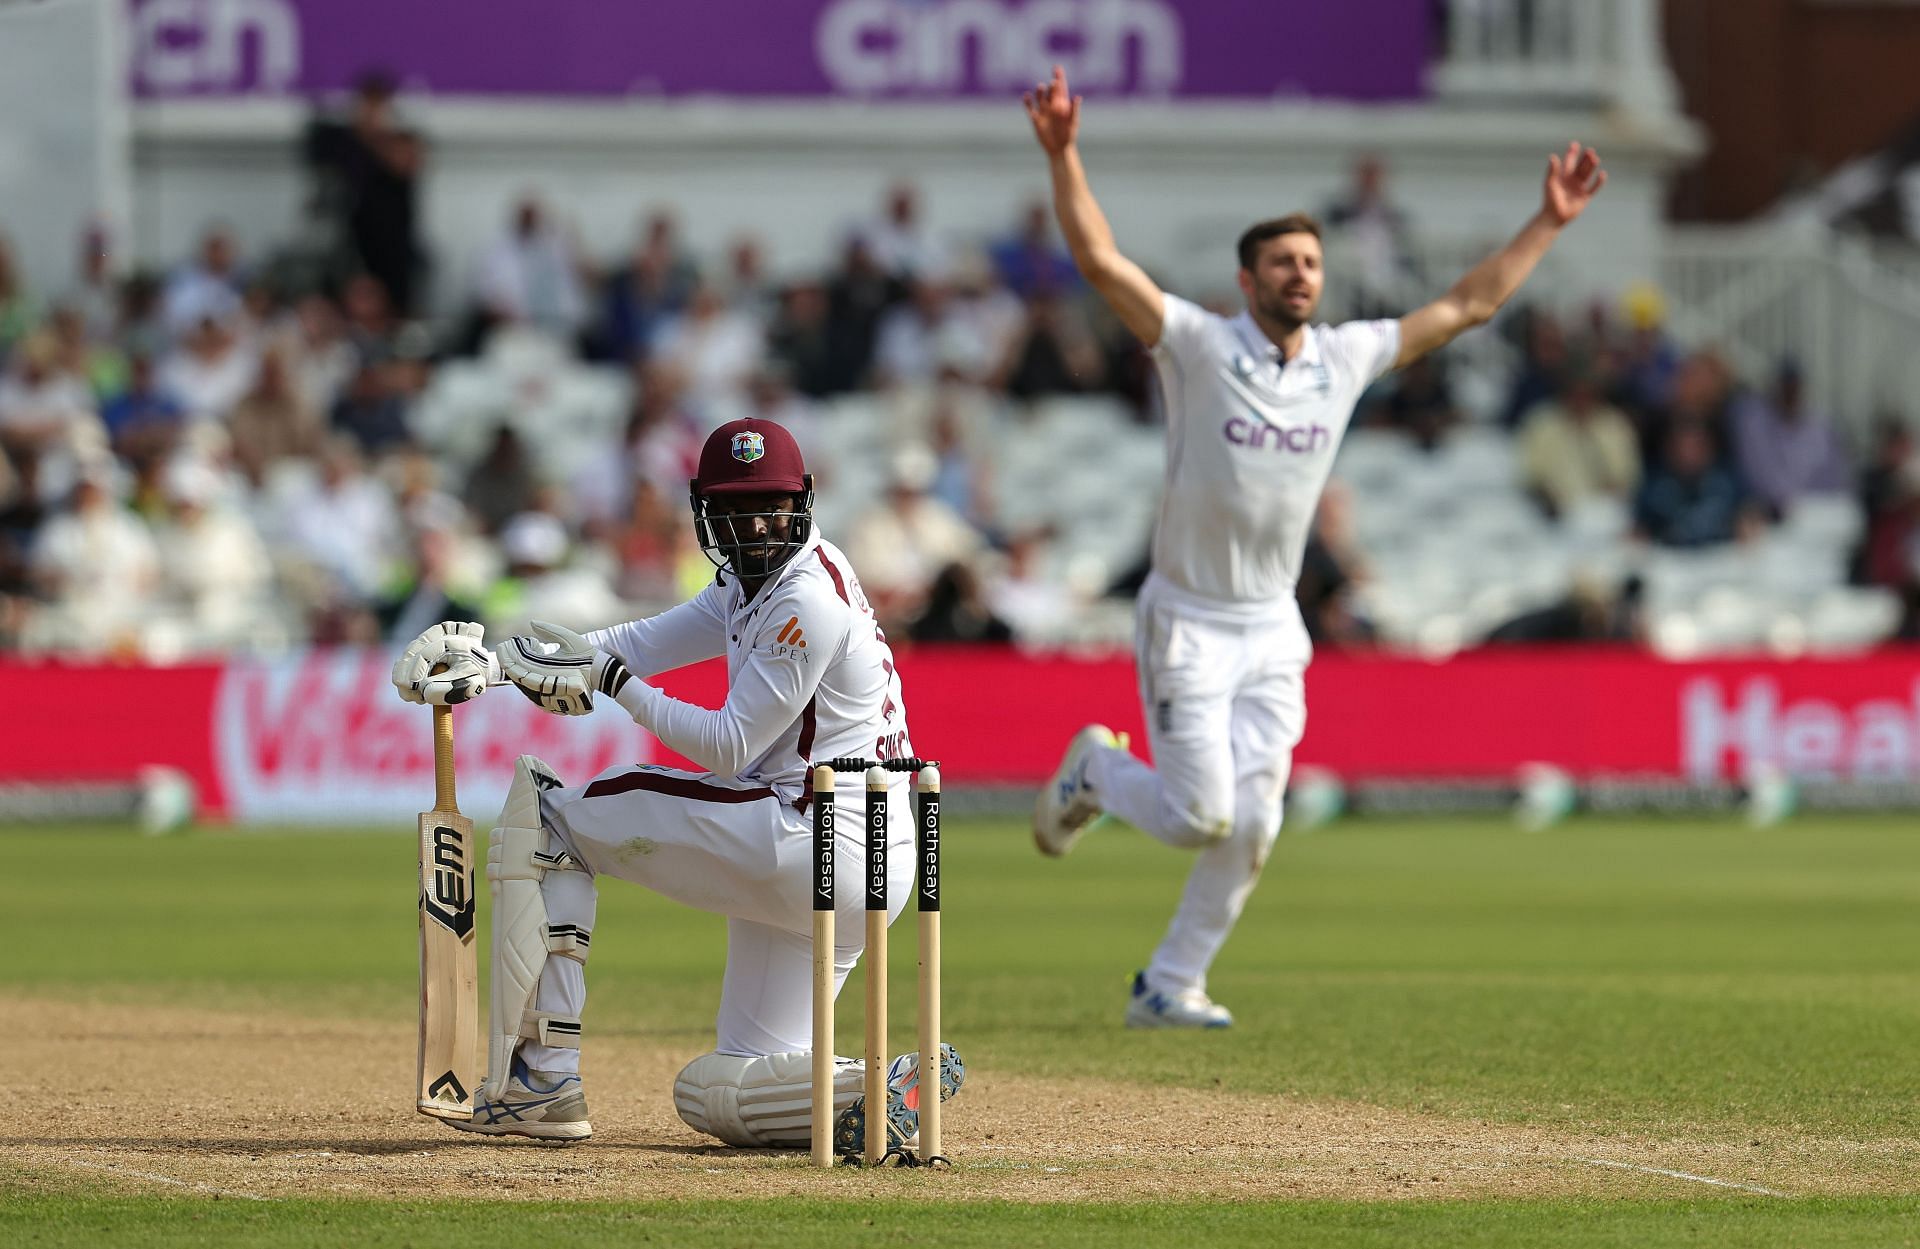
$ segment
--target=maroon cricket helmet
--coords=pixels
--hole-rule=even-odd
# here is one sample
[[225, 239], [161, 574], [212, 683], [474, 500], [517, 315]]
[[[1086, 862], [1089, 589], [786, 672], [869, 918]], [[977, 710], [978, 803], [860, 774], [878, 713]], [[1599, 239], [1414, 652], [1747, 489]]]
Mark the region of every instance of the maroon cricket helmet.
[[[768, 420], [746, 418], [728, 422], [710, 433], [702, 449], [696, 477], [690, 482], [690, 498], [699, 546], [712, 562], [740, 576], [755, 578], [769, 575], [802, 548], [812, 532], [813, 486], [796, 440], [786, 428]], [[745, 494], [792, 495], [792, 511], [740, 512], [723, 508], [717, 515], [709, 504], [718, 496]]]
[[711, 433], [704, 444], [692, 488], [696, 495], [715, 493], [802, 493], [809, 488], [803, 458], [797, 442], [787, 428], [768, 420], [745, 418], [726, 422]]

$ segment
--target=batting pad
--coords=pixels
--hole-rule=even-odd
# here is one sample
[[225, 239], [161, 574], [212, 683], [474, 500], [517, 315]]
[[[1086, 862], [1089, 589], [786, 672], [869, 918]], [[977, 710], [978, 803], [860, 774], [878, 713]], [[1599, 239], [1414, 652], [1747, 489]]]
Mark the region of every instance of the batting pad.
[[533, 1010], [539, 978], [551, 952], [585, 962], [590, 935], [576, 925], [550, 926], [541, 883], [548, 871], [573, 868], [571, 858], [548, 851], [549, 836], [540, 823], [540, 792], [560, 786], [559, 778], [536, 757], [520, 756], [499, 825], [491, 832], [487, 869], [492, 895], [492, 977], [487, 1076], [479, 1096], [492, 1101], [502, 1096], [515, 1048], [522, 1037], [557, 1047], [579, 1048], [580, 1018]]
[[[811, 1102], [811, 1052], [799, 1051], [751, 1058], [709, 1053], [692, 1060], [675, 1078], [674, 1103], [683, 1122], [730, 1145], [745, 1147], [802, 1147], [810, 1144]], [[838, 1057], [836, 1061], [833, 1103], [836, 1115], [862, 1095], [864, 1065], [860, 1060]]]

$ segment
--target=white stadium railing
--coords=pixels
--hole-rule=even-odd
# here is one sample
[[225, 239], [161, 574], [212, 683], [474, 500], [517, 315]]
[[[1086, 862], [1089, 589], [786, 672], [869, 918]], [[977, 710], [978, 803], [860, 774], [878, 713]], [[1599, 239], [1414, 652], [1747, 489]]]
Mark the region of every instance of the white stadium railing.
[[1646, 116], [1674, 113], [1678, 94], [1661, 49], [1659, 0], [1450, 0], [1445, 13], [1445, 47], [1432, 79], [1436, 92], [1458, 101], [1507, 102], [1534, 100], [1565, 105], [1588, 104], [1609, 105]]

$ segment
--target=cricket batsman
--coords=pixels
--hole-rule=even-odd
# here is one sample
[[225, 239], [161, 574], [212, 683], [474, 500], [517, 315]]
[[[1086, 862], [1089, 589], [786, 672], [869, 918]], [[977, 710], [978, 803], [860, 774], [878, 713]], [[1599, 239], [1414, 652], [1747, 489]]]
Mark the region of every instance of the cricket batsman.
[[[690, 490], [698, 543], [720, 571], [694, 599], [651, 618], [581, 635], [544, 623], [487, 651], [478, 625], [435, 625], [406, 649], [392, 675], [400, 696], [414, 702], [459, 703], [494, 684], [511, 683], [549, 712], [585, 715], [599, 698], [616, 703], [642, 727], [703, 770], [640, 766], [613, 769], [571, 786], [535, 757], [522, 755], [487, 855], [493, 900], [488, 1072], [468, 1121], [447, 1121], [462, 1131], [574, 1142], [592, 1134], [579, 1072], [598, 879], [610, 875], [728, 919], [728, 949], [713, 1051], [691, 1061], [674, 1080], [675, 1108], [687, 1124], [733, 1145], [805, 1147], [810, 1137], [812, 834], [806, 787], [809, 761], [831, 757], [904, 758], [912, 755], [904, 694], [887, 644], [847, 559], [814, 529], [812, 483], [793, 435], [775, 422], [747, 418], [722, 425], [706, 440]], [[835, 992], [863, 952], [863, 829], [851, 820], [842, 831]], [[681, 702], [636, 679], [721, 655], [727, 656], [729, 695], [717, 711]], [[906, 774], [895, 774], [889, 849], [891, 923], [911, 891], [914, 827]], [[864, 1148], [863, 1064], [839, 1058], [835, 1075], [835, 1149], [844, 1154]], [[908, 1053], [891, 1064], [887, 1113], [890, 1147], [908, 1144], [917, 1127], [919, 1056]], [[942, 1045], [941, 1096], [951, 1096], [965, 1076], [956, 1054]]]

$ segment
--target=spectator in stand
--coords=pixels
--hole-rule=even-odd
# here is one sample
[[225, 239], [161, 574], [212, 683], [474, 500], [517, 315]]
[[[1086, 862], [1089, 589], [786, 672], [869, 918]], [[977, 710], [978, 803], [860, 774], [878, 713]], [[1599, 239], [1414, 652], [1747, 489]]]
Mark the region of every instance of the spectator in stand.
[[463, 539], [470, 529], [470, 518], [461, 502], [442, 487], [443, 469], [441, 463], [425, 450], [413, 446], [394, 455], [385, 466], [385, 477], [393, 486], [395, 507], [410, 536], [425, 528], [441, 528]]
[[1008, 643], [1014, 638], [1012, 627], [995, 615], [988, 602], [978, 573], [967, 562], [956, 562], [941, 570], [929, 588], [924, 609], [909, 627], [908, 635], [915, 643]]
[[1026, 326], [1027, 312], [1025, 302], [1005, 286], [989, 261], [977, 252], [965, 253], [954, 270], [950, 289], [956, 316], [970, 325], [984, 346], [987, 359], [997, 363], [1006, 360]]
[[168, 485], [168, 469], [176, 457], [171, 448], [157, 446], [150, 449], [142, 449], [119, 466], [131, 478], [125, 482], [121, 491], [122, 506], [148, 524], [151, 533], [168, 520], [173, 506]]
[[127, 354], [145, 354], [159, 359], [170, 344], [161, 311], [161, 287], [153, 276], [142, 273], [133, 273], [120, 285], [118, 326], [113, 338]]
[[146, 454], [169, 451], [178, 444], [186, 417], [183, 406], [158, 384], [154, 363], [148, 355], [136, 355], [131, 358], [129, 382], [124, 391], [102, 407], [101, 415], [111, 447], [116, 455], [130, 460]]
[[4, 363], [14, 346], [38, 324], [41, 316], [39, 303], [30, 290], [16, 262], [10, 242], [4, 235], [0, 235], [0, 364]]
[[1029, 202], [1023, 212], [1019, 229], [991, 245], [990, 255], [1001, 282], [1024, 301], [1040, 295], [1071, 296], [1080, 292], [1082, 280], [1071, 256], [1057, 238], [1050, 203], [1043, 198]]
[[504, 577], [488, 590], [484, 606], [487, 632], [496, 638], [527, 633], [532, 620], [548, 621], [582, 632], [628, 619], [628, 611], [601, 574], [591, 568], [566, 566], [570, 544], [565, 525], [548, 511], [530, 510], [513, 517], [501, 530], [500, 547], [508, 568]]
[[244, 283], [239, 264], [237, 244], [227, 226], [215, 225], [203, 234], [196, 260], [180, 266], [167, 280], [162, 296], [162, 315], [167, 333], [184, 338], [197, 332], [208, 320], [223, 324], [233, 322], [241, 315]]
[[391, 359], [379, 359], [368, 357], [362, 364], [345, 393], [336, 403], [330, 415], [330, 429], [352, 438], [366, 455], [375, 458], [410, 444], [407, 403], [397, 384], [401, 366]]
[[1636, 283], [1623, 298], [1623, 309], [1629, 328], [1625, 341], [1614, 352], [1610, 371], [1615, 381], [1615, 400], [1640, 426], [1644, 424], [1643, 414], [1665, 409], [1671, 403], [1674, 380], [1680, 363], [1679, 355], [1664, 330], [1665, 302], [1659, 291], [1648, 283]]
[[272, 348], [281, 355], [292, 390], [303, 410], [313, 413], [328, 413], [358, 368], [358, 351], [348, 336], [340, 308], [324, 294], [311, 294], [300, 299], [289, 314], [284, 315], [271, 331]]
[[374, 601], [387, 574], [386, 563], [401, 534], [390, 491], [382, 482], [366, 473], [358, 445], [349, 438], [334, 435], [322, 450], [318, 480], [297, 484], [282, 511], [288, 555], [306, 566], [308, 603], [327, 609], [348, 605], [355, 607]]
[[1852, 474], [1843, 442], [1826, 413], [1813, 410], [1807, 403], [1799, 366], [1790, 361], [1780, 364], [1771, 395], [1751, 394], [1735, 406], [1732, 418], [1737, 467], [1759, 502], [1775, 519], [1784, 515], [1798, 497], [1817, 494], [1844, 494], [1852, 488]]
[[854, 521], [845, 547], [884, 629], [901, 631], [922, 612], [935, 576], [950, 564], [972, 560], [982, 545], [979, 535], [954, 510], [929, 494], [936, 467], [932, 455], [923, 445], [910, 444], [895, 455], [887, 496]]
[[1500, 417], [1500, 425], [1515, 431], [1526, 414], [1537, 405], [1558, 393], [1562, 374], [1568, 362], [1569, 350], [1564, 329], [1553, 315], [1535, 307], [1526, 307], [1514, 316], [1519, 328], [1522, 357]]
[[1864, 535], [1853, 562], [1852, 579], [1857, 583], [1899, 589], [1920, 578], [1908, 560], [1910, 537], [1920, 523], [1920, 475], [1911, 428], [1895, 414], [1885, 414], [1876, 422], [1872, 454], [1861, 479], [1859, 496], [1866, 522]]
[[774, 288], [768, 276], [763, 243], [754, 235], [743, 234], [734, 238], [728, 247], [726, 276], [720, 284], [729, 309], [746, 318], [763, 332], [770, 323], [777, 304]]
[[783, 364], [798, 391], [813, 398], [824, 398], [850, 389], [865, 366], [865, 355], [855, 355], [853, 336], [840, 329], [832, 319], [827, 289], [816, 281], [804, 280], [790, 284], [781, 294], [767, 334], [769, 356]]
[[685, 306], [699, 280], [699, 268], [682, 241], [677, 216], [669, 209], [661, 208], [652, 212], [646, 221], [639, 256], [657, 265], [664, 278], [664, 312], [676, 312]]
[[243, 334], [237, 314], [223, 319], [206, 317], [182, 336], [177, 346], [159, 364], [157, 378], [159, 386], [180, 401], [192, 425], [213, 426], [222, 422], [253, 387], [259, 360], [249, 338]]
[[389, 585], [373, 611], [385, 641], [393, 646], [408, 641], [433, 624], [441, 621], [480, 622], [484, 616], [480, 605], [483, 589], [464, 583], [459, 557], [460, 534], [458, 508], [437, 510], [423, 515], [417, 509], [409, 513], [410, 552], [400, 577]]
[[1047, 549], [1052, 535], [1048, 530], [1040, 529], [1017, 534], [1007, 545], [1004, 563], [988, 581], [987, 600], [995, 617], [1007, 622], [1017, 638], [1028, 642], [1059, 641], [1070, 624], [1079, 602], [1059, 577], [1046, 566]]
[[11, 453], [77, 457], [97, 454], [105, 450], [105, 435], [95, 411], [93, 394], [83, 379], [61, 370], [58, 341], [44, 329], [24, 338], [13, 353], [12, 366], [0, 381], [0, 447]]
[[1042, 292], [1029, 300], [1025, 324], [998, 372], [1002, 388], [1017, 399], [1033, 399], [1055, 394], [1085, 393], [1101, 389], [1105, 382], [1105, 357], [1077, 308], [1062, 301], [1057, 295]]
[[1368, 569], [1353, 528], [1351, 494], [1345, 483], [1331, 480], [1322, 495], [1304, 553], [1296, 594], [1309, 636], [1316, 646], [1355, 648], [1371, 645], [1376, 636], [1373, 627], [1356, 608], [1355, 592], [1368, 578]]
[[678, 368], [661, 362], [645, 362], [635, 367], [634, 395], [621, 445], [610, 453], [590, 459], [568, 484], [574, 522], [592, 539], [601, 540], [629, 514], [638, 481], [650, 481], [671, 499], [682, 496], [695, 470], [705, 427], [695, 420], [684, 404], [685, 380]]
[[1601, 400], [1602, 387], [1591, 360], [1577, 358], [1568, 364], [1559, 398], [1537, 405], [1525, 418], [1519, 446], [1523, 483], [1552, 516], [1563, 518], [1591, 498], [1631, 500], [1639, 484], [1641, 465], [1636, 433], [1624, 413]]
[[318, 411], [309, 406], [295, 384], [283, 347], [274, 346], [263, 353], [253, 387], [235, 407], [227, 422], [234, 464], [254, 487], [258, 488], [278, 464], [290, 459], [308, 460], [320, 452], [326, 428]]
[[1684, 548], [1702, 547], [1753, 537], [1761, 524], [1745, 487], [1733, 470], [1716, 460], [1713, 436], [1705, 425], [1690, 421], [1670, 426], [1662, 459], [1648, 474], [1640, 490], [1635, 509], [1636, 534], [1661, 546]]
[[695, 287], [684, 313], [663, 324], [653, 344], [652, 358], [675, 369], [686, 379], [690, 398], [696, 407], [706, 409], [736, 402], [748, 378], [759, 368], [766, 350], [760, 327], [749, 315], [730, 309], [716, 287], [703, 281]]
[[81, 234], [76, 283], [63, 302], [80, 316], [88, 339], [97, 343], [111, 342], [120, 328], [122, 297], [120, 286], [115, 277], [109, 237], [104, 227], [96, 222], [89, 225]]
[[629, 423], [627, 442], [634, 476], [653, 481], [670, 493], [680, 493], [695, 473], [706, 429], [695, 417], [687, 402], [688, 380], [683, 372], [667, 362], [649, 362], [639, 370], [640, 381], [635, 412]]
[[24, 456], [17, 465], [0, 449], [0, 648], [17, 648], [29, 626], [28, 621], [37, 608], [36, 591], [30, 569], [30, 553], [47, 509], [39, 496], [36, 458]]
[[945, 280], [949, 265], [948, 254], [926, 227], [921, 216], [919, 192], [910, 182], [901, 181], [894, 184], [887, 193], [883, 215], [863, 231], [875, 259], [883, 271], [898, 281], [907, 283], [917, 279]]
[[27, 553], [33, 549], [33, 532], [38, 526], [38, 519], [23, 532], [14, 524], [22, 493], [18, 474], [12, 470], [4, 451], [0, 451], [0, 650], [11, 650], [21, 645], [21, 635], [27, 631], [27, 619], [35, 610], [35, 587], [27, 566]]
[[855, 389], [865, 381], [873, 359], [881, 318], [902, 296], [906, 286], [892, 278], [876, 261], [866, 239], [856, 236], [848, 240], [840, 266], [828, 284], [828, 323], [834, 346], [829, 356], [846, 371], [834, 378], [833, 394]]
[[409, 412], [408, 424], [411, 428], [411, 413], [427, 393], [434, 378], [434, 343], [432, 333], [424, 323], [412, 322], [401, 326], [393, 337], [391, 354], [388, 360], [390, 384]]
[[45, 327], [56, 343], [59, 372], [85, 381], [97, 404], [104, 404], [124, 391], [128, 383], [128, 365], [126, 355], [109, 339], [95, 340], [89, 335], [85, 318], [75, 306], [64, 304], [54, 307]]
[[272, 567], [264, 543], [246, 516], [228, 507], [222, 497], [223, 485], [219, 474], [204, 462], [190, 458], [175, 458], [163, 472], [167, 513], [154, 532], [160, 569], [159, 601], [174, 614], [198, 650], [247, 645], [257, 641], [267, 613]]
[[496, 430], [488, 450], [468, 475], [462, 495], [463, 501], [486, 533], [497, 534], [510, 518], [528, 509], [538, 488], [535, 469], [517, 432], [511, 425], [501, 424]]
[[1405, 434], [1418, 450], [1431, 454], [1441, 447], [1448, 432], [1460, 423], [1461, 417], [1447, 377], [1442, 354], [1430, 354], [1421, 358], [1394, 375], [1392, 392], [1377, 406], [1378, 419], [1384, 424]]
[[493, 327], [510, 324], [532, 326], [570, 345], [576, 341], [587, 319], [586, 296], [574, 250], [561, 229], [550, 221], [540, 201], [529, 194], [516, 205], [509, 228], [489, 247], [482, 261], [475, 292], [479, 311], [476, 342]]
[[679, 563], [682, 547], [680, 531], [686, 527], [686, 518], [671, 497], [654, 481], [640, 479], [635, 486], [631, 507], [623, 525], [614, 534], [612, 544], [619, 565], [618, 592], [625, 598], [638, 604], [662, 607], [678, 602]]
[[82, 463], [70, 510], [51, 515], [39, 529], [32, 556], [32, 567], [39, 594], [48, 602], [48, 612], [39, 620], [45, 631], [39, 641], [82, 650], [137, 652], [140, 627], [152, 605], [158, 578], [158, 557], [148, 526], [121, 505], [117, 472], [110, 461], [92, 457]]
[[318, 118], [308, 131], [307, 160], [330, 177], [340, 231], [352, 255], [354, 267], [370, 273], [402, 316], [415, 312], [426, 255], [418, 236], [418, 189], [424, 158], [424, 145], [419, 136], [397, 124], [394, 107], [394, 84], [388, 76], [375, 70], [360, 77], [345, 122]]
[[1358, 319], [1397, 316], [1407, 304], [1406, 278], [1413, 268], [1405, 214], [1387, 196], [1385, 165], [1377, 155], [1366, 155], [1354, 164], [1349, 191], [1323, 209], [1322, 218], [1331, 238], [1352, 254], [1356, 284], [1356, 304], [1349, 312]]
[[404, 329], [383, 286], [369, 274], [356, 274], [349, 278], [342, 289], [342, 307], [345, 335], [356, 354], [352, 369], [343, 381], [347, 380], [366, 358], [386, 358], [394, 349], [396, 336]]
[[985, 528], [984, 519], [989, 507], [983, 469], [968, 444], [969, 426], [962, 415], [963, 408], [955, 391], [944, 389], [935, 394], [929, 434], [936, 467], [928, 492], [976, 528]]
[[1667, 433], [1677, 425], [1694, 425], [1706, 431], [1715, 457], [1731, 464], [1729, 418], [1734, 385], [1733, 375], [1725, 360], [1714, 350], [1702, 350], [1687, 356], [1676, 369], [1667, 407], [1649, 411], [1639, 429], [1643, 460], [1650, 465], [1668, 447]]
[[941, 283], [919, 279], [911, 285], [908, 302], [892, 309], [881, 323], [873, 363], [874, 382], [882, 388], [928, 384], [938, 379], [943, 369], [953, 369], [971, 378], [979, 376], [988, 364], [986, 343], [975, 326], [955, 314], [947, 289]]
[[679, 247], [676, 221], [670, 213], [660, 211], [648, 218], [642, 237], [626, 264], [606, 284], [600, 343], [602, 354], [612, 360], [632, 360], [646, 356], [661, 325], [685, 306], [699, 277], [694, 263]]

